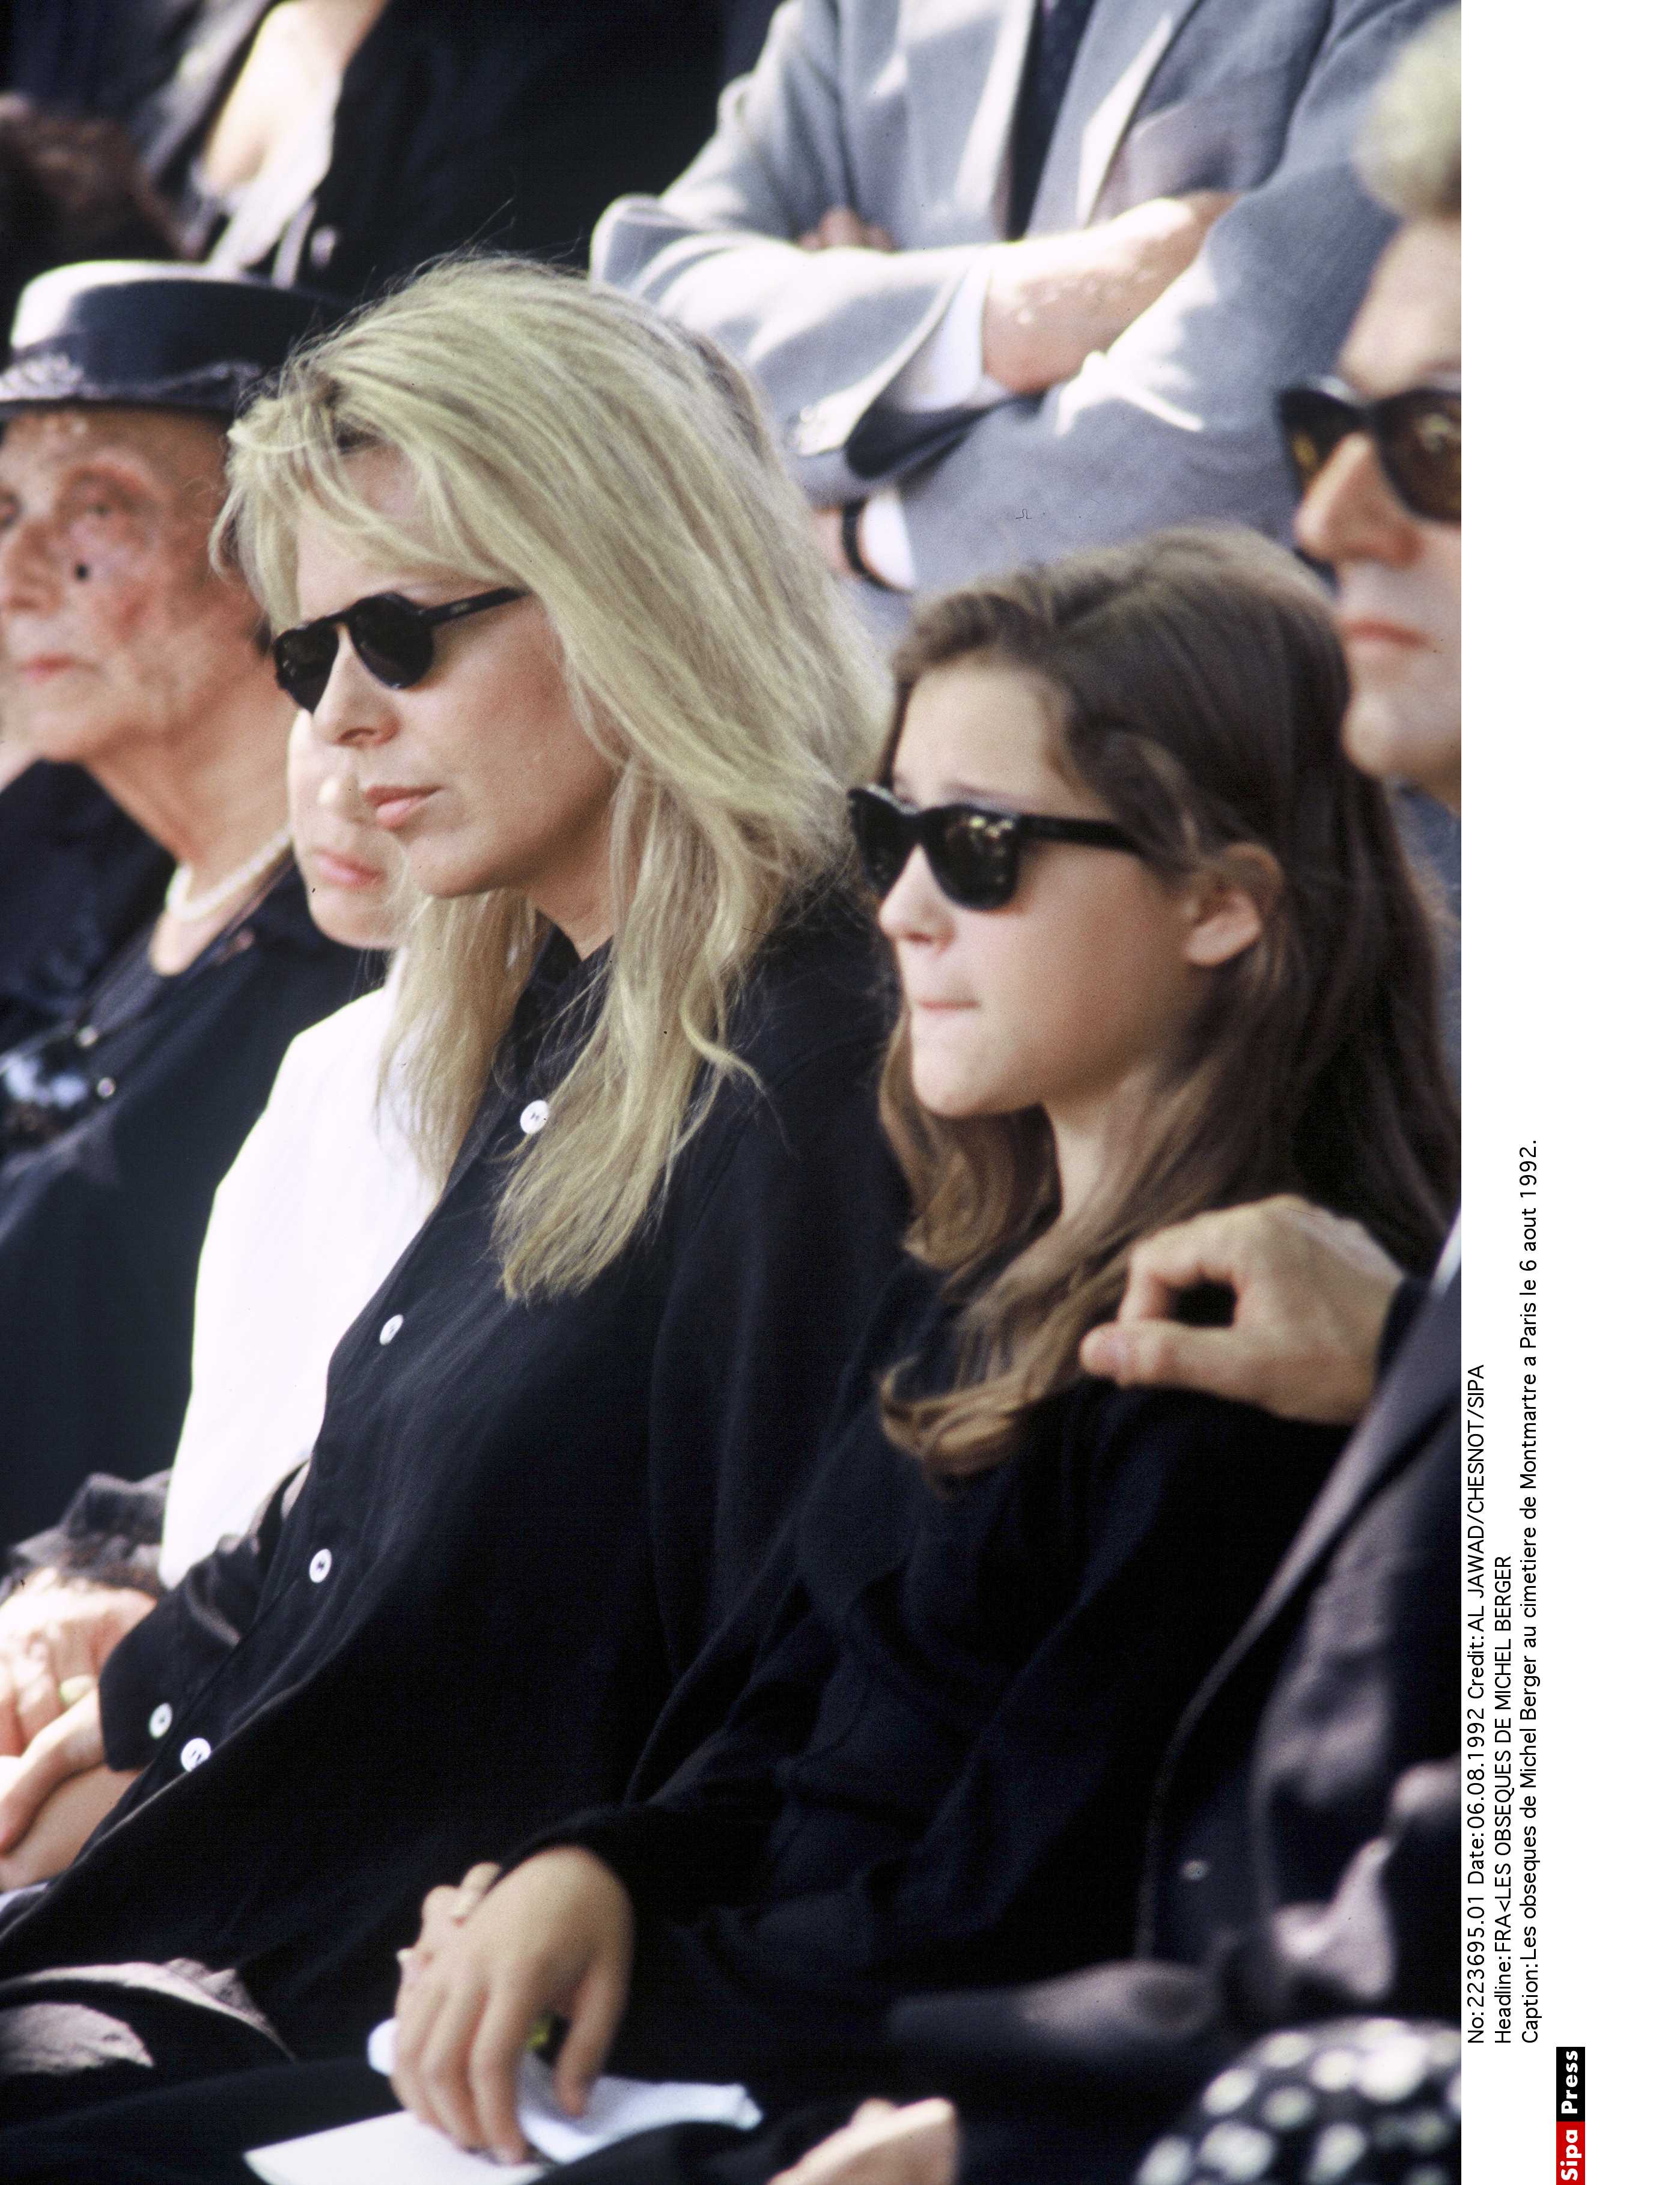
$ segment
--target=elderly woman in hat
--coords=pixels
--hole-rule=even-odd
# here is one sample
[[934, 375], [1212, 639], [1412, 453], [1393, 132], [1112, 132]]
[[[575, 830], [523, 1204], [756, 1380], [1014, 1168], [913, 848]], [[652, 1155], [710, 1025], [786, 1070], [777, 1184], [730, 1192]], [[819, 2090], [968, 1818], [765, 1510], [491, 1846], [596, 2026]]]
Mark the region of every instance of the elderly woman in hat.
[[83, 767], [174, 863], [160, 910], [60, 1000], [58, 1018], [0, 1053], [0, 1382], [5, 1388], [0, 1542], [49, 1523], [90, 1471], [138, 1478], [170, 1461], [186, 1404], [193, 1273], [214, 1189], [264, 1103], [292, 1036], [350, 997], [361, 959], [316, 932], [290, 853], [285, 801], [285, 743], [293, 709], [274, 685], [260, 616], [248, 592], [211, 571], [208, 539], [223, 499], [224, 433], [242, 397], [311, 325], [316, 300], [258, 281], [224, 279], [182, 266], [116, 263], [63, 268], [32, 283], [19, 305], [12, 360], [0, 383], [0, 710], [36, 759]]

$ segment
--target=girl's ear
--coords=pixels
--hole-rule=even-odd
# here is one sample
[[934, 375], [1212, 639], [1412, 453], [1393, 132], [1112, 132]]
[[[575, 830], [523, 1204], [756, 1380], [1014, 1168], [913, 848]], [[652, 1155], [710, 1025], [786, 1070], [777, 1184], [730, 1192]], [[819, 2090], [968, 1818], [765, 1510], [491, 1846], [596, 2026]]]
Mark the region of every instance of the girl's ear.
[[1271, 852], [1257, 843], [1232, 845], [1190, 884], [1185, 894], [1188, 927], [1184, 946], [1185, 960], [1200, 967], [1214, 968], [1235, 958], [1260, 938], [1284, 890], [1282, 869]]

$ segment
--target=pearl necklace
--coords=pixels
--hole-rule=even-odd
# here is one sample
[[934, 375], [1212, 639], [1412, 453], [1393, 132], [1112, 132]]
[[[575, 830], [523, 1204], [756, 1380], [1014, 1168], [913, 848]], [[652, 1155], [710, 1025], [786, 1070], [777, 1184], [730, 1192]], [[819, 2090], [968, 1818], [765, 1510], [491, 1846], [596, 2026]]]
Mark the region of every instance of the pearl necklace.
[[211, 889], [196, 897], [191, 890], [191, 868], [179, 865], [170, 880], [165, 897], [165, 910], [185, 924], [200, 921], [251, 886], [273, 866], [290, 847], [290, 823], [278, 830], [255, 854]]

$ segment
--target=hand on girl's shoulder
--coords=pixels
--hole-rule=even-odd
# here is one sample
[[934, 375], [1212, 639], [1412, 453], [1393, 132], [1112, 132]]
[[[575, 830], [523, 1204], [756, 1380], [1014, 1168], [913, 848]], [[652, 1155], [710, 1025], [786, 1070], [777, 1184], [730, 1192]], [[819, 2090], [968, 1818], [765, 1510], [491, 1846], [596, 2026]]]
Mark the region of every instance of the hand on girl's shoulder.
[[[1210, 1212], [1150, 1237], [1133, 1255], [1128, 1292], [1117, 1320], [1090, 1331], [1081, 1348], [1085, 1370], [1124, 1386], [1192, 1389], [1262, 1407], [1283, 1418], [1346, 1426], [1358, 1419], [1373, 1393], [1383, 1329], [1403, 1272], [1361, 1227], [1293, 1195], [1280, 1195], [1252, 1204]], [[1180, 1315], [1180, 1300], [1187, 1289], [1224, 1285], [1233, 1299], [1229, 1325], [1190, 1326]]]

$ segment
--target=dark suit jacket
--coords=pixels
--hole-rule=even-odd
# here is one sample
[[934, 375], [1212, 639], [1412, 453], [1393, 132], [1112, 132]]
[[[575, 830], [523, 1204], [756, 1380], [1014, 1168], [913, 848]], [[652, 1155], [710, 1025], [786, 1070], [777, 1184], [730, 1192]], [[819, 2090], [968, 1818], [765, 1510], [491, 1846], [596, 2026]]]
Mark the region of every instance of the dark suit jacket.
[[[366, 959], [327, 939], [310, 920], [302, 878], [288, 866], [259, 902], [181, 974], [163, 979], [146, 969], [143, 925], [65, 1010], [65, 1020], [41, 1035], [55, 1070], [71, 1055], [109, 1088], [50, 1141], [8, 1143], [0, 1170], [0, 1544], [19, 1540], [52, 1522], [95, 1468], [138, 1479], [171, 1459], [188, 1399], [194, 1288], [199, 1254], [215, 1191], [267, 1099], [276, 1070], [294, 1036], [350, 1000], [365, 981]], [[71, 1025], [99, 1031], [91, 1048], [72, 1037]], [[103, 943], [95, 899], [89, 947]], [[76, 920], [66, 920], [66, 942], [79, 947]], [[72, 954], [65, 984], [87, 958]], [[49, 963], [36, 992], [52, 992]]]
[[37, 760], [0, 791], [0, 1052], [69, 1016], [124, 944], [159, 912], [172, 862], [81, 768]]
[[893, 2029], [910, 2076], [987, 2107], [1015, 2099], [1090, 2100], [1137, 2120], [1164, 2114], [1261, 2028], [1353, 2010], [1456, 2017], [1459, 1618], [1459, 1278], [1426, 1295], [1373, 1402], [1260, 1601], [1183, 1715], [1156, 1782], [1141, 1894], [1137, 1957], [1033, 1989], [928, 1998], [899, 2007]]
[[[304, 231], [282, 245], [275, 263], [250, 268], [350, 297], [374, 293], [442, 252], [471, 243], [583, 263], [591, 228], [608, 200], [624, 189], [660, 187], [703, 142], [712, 117], [720, 31], [711, 0], [622, 0], [616, 8], [532, 7], [527, 0], [389, 0], [344, 74], [330, 168], [311, 206], [299, 209]], [[273, 0], [218, 0], [197, 10], [174, 75], [132, 117], [148, 172], [167, 198], [177, 198]]]

